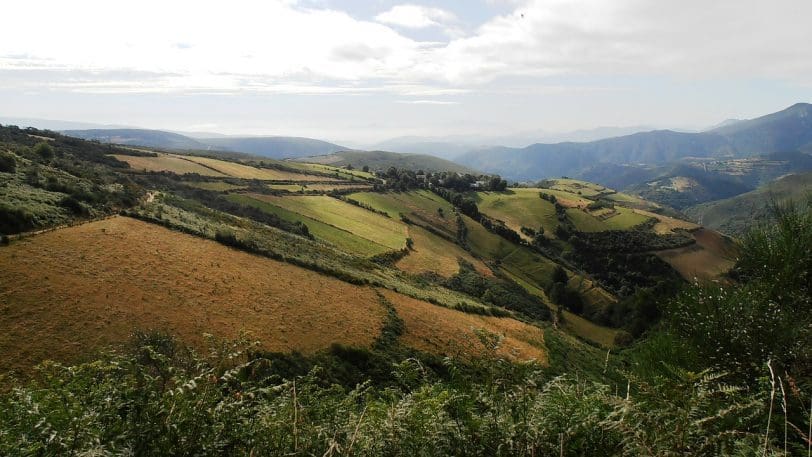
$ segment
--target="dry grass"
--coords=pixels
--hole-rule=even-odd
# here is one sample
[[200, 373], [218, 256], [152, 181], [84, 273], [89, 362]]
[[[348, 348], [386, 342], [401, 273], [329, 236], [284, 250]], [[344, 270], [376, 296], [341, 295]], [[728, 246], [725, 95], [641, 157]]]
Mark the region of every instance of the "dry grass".
[[733, 242], [716, 232], [703, 228], [692, 232], [697, 244], [681, 248], [659, 251], [655, 254], [671, 265], [686, 279], [690, 281], [695, 279], [706, 282], [716, 280], [734, 266], [736, 257], [735, 246]]
[[172, 155], [163, 154], [159, 154], [158, 157], [149, 157], [122, 155], [112, 155], [117, 159], [128, 163], [133, 170], [142, 170], [159, 172], [166, 171], [178, 174], [183, 174], [196, 173], [202, 176], [227, 177], [223, 173], [210, 169], [180, 157]]
[[433, 272], [444, 277], [451, 277], [459, 271], [459, 265], [458, 258], [462, 258], [474, 265], [476, 271], [492, 277], [492, 272], [482, 261], [474, 258], [465, 250], [454, 244], [417, 226], [409, 226], [409, 236], [414, 240], [414, 246], [407, 256], [396, 263], [397, 268], [407, 272], [418, 274], [428, 272]]
[[186, 159], [210, 168], [229, 176], [244, 179], [275, 180], [300, 181], [332, 181], [333, 179], [327, 177], [288, 172], [274, 169], [258, 168], [242, 164], [203, 157], [187, 156]]
[[657, 234], [665, 234], [672, 233], [675, 229], [694, 230], [700, 227], [692, 222], [685, 221], [644, 210], [635, 209], [634, 212], [646, 216], [657, 219], [658, 222], [654, 225], [654, 229]]
[[519, 360], [529, 360], [533, 359], [546, 364], [548, 360], [544, 347], [543, 329], [508, 318], [487, 317], [463, 313], [459, 311], [443, 308], [385, 290], [383, 294], [395, 307], [406, 328], [400, 339], [405, 345], [436, 354], [469, 358], [484, 355], [486, 351], [476, 332], [481, 330], [501, 336], [502, 341], [497, 354]]
[[0, 250], [0, 337], [0, 372], [15, 368], [25, 369], [46, 358], [73, 362], [103, 347], [125, 341], [134, 329], [162, 329], [177, 335], [190, 344], [201, 346], [204, 332], [231, 339], [246, 330], [268, 350], [313, 352], [335, 343], [369, 346], [380, 333], [385, 312], [373, 291], [291, 265], [237, 251], [219, 244], [132, 219], [119, 217], [47, 233], [18, 242]]

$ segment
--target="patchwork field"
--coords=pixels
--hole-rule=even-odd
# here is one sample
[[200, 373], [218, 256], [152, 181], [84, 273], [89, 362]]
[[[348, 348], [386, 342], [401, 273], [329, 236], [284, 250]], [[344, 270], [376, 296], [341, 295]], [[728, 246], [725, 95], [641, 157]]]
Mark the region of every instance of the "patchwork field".
[[246, 187], [243, 186], [232, 184], [222, 181], [188, 181], [184, 183], [191, 187], [200, 189], [221, 192], [223, 192], [243, 189]]
[[547, 235], [551, 237], [558, 225], [554, 204], [539, 197], [539, 191], [535, 189], [526, 189], [518, 188], [503, 192], [478, 192], [477, 197], [479, 198], [478, 205], [481, 212], [491, 217], [501, 220], [509, 227], [524, 237], [529, 238], [520, 231], [523, 226], [535, 229], [543, 227]]
[[276, 205], [268, 201], [266, 196], [255, 194], [233, 194], [228, 196], [229, 200], [255, 207], [265, 212], [277, 215], [285, 220], [305, 223], [312, 235], [319, 239], [327, 242], [346, 252], [364, 257], [374, 256], [389, 251], [388, 247], [357, 235], [348, 231]]
[[474, 265], [475, 269], [485, 275], [492, 275], [491, 270], [480, 260], [476, 259], [459, 246], [444, 239], [418, 226], [409, 226], [409, 235], [413, 240], [414, 246], [408, 255], [404, 257], [395, 264], [397, 268], [407, 272], [416, 274], [432, 272], [444, 277], [451, 277], [459, 271], [459, 263], [457, 259], [461, 258]]
[[661, 251], [654, 253], [659, 257], [667, 262], [687, 280], [713, 281], [732, 268], [736, 260], [736, 248], [734, 243], [729, 239], [714, 231], [702, 228], [692, 232], [696, 244], [681, 248]]
[[233, 250], [219, 244], [132, 219], [119, 217], [51, 232], [17, 242], [0, 250], [0, 264], [5, 265], [0, 274], [0, 351], [17, 356], [1, 359], [0, 370], [24, 368], [44, 359], [73, 360], [90, 351], [121, 342], [135, 329], [161, 329], [180, 336], [184, 341], [200, 346], [204, 332], [234, 339], [246, 330], [268, 350], [312, 352], [327, 347], [333, 342], [369, 346], [379, 334], [385, 312], [372, 289], [358, 287], [291, 265]]
[[433, 353], [468, 358], [487, 354], [486, 346], [481, 342], [479, 334], [497, 336], [500, 340], [496, 354], [520, 360], [535, 360], [541, 363], [548, 363], [544, 347], [544, 337], [542, 329], [513, 319], [480, 316], [468, 314], [444, 308], [433, 307], [433, 305], [385, 290], [383, 294], [394, 306], [405, 325], [405, 331], [400, 340], [407, 346]]
[[195, 173], [203, 176], [222, 177], [226, 177], [227, 175], [216, 170], [201, 165], [197, 163], [178, 156], [165, 154], [159, 154], [158, 157], [150, 157], [123, 155], [112, 155], [119, 160], [128, 163], [133, 170], [144, 170], [154, 172], [166, 171], [178, 174], [188, 174]]
[[449, 203], [430, 191], [424, 190], [398, 193], [394, 192], [382, 193], [363, 192], [350, 194], [347, 197], [389, 214], [392, 219], [399, 219], [401, 214], [405, 215], [415, 224], [431, 227], [450, 237], [455, 238], [457, 232], [455, 210]]
[[252, 198], [267, 202], [287, 210], [345, 231], [393, 250], [405, 247], [407, 232], [406, 225], [398, 220], [389, 218], [373, 212], [328, 196], [287, 196], [283, 197], [264, 195], [252, 195]]
[[246, 179], [300, 181], [330, 181], [333, 179], [321, 176], [309, 175], [267, 168], [257, 168], [242, 164], [209, 158], [204, 157], [188, 156], [187, 159], [194, 162], [217, 171], [225, 175], [237, 178]]
[[700, 226], [691, 222], [681, 220], [667, 216], [662, 215], [648, 211], [635, 209], [634, 212], [649, 217], [657, 219], [658, 222], [653, 227], [657, 234], [665, 234], [672, 233], [675, 229], [692, 230], [697, 230]]
[[267, 168], [259, 168], [239, 163], [198, 156], [183, 156], [172, 154], [158, 153], [158, 157], [114, 155], [117, 159], [128, 163], [135, 170], [158, 171], [166, 171], [178, 174], [186, 174], [195, 173], [202, 176], [221, 177], [229, 177], [243, 179], [252, 179], [278, 181], [329, 182], [337, 180], [334, 178], [316, 175], [311, 175]]
[[290, 160], [280, 161], [285, 167], [299, 170], [333, 174], [342, 179], [351, 179], [356, 178], [367, 179], [371, 179], [375, 177], [372, 173], [356, 169], [350, 170], [344, 168], [334, 167], [325, 164], [309, 163]]
[[[206, 333], [231, 340], [246, 332], [267, 350], [312, 353], [338, 343], [368, 348], [380, 334], [387, 311], [374, 289], [356, 286], [292, 265], [238, 251], [213, 242], [129, 218], [117, 217], [29, 237], [0, 250], [0, 336], [0, 351], [16, 356], [0, 359], [0, 371], [15, 369], [24, 371], [46, 358], [70, 363], [90, 357], [101, 348], [124, 343], [134, 330], [162, 330], [175, 334], [185, 342], [203, 348]], [[545, 360], [541, 329], [511, 319], [480, 317], [432, 305], [388, 290], [379, 291], [394, 305], [406, 324], [402, 342], [408, 346], [438, 354], [477, 354], [475, 328], [506, 335], [501, 352], [519, 358]]]

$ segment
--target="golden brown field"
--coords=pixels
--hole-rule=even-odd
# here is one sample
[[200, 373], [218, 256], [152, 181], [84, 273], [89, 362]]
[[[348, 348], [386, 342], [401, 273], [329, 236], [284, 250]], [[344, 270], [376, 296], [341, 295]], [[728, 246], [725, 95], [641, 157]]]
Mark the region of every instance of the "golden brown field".
[[681, 248], [660, 251], [656, 252], [659, 257], [670, 264], [686, 279], [690, 281], [697, 279], [701, 281], [710, 281], [715, 279], [732, 268], [736, 259], [736, 249], [734, 243], [717, 232], [707, 229], [701, 228], [692, 233], [697, 244]]
[[496, 354], [519, 360], [535, 360], [541, 363], [548, 363], [544, 347], [544, 338], [542, 329], [510, 318], [487, 317], [463, 313], [459, 311], [439, 307], [386, 290], [382, 294], [394, 305], [405, 324], [405, 331], [400, 340], [407, 346], [437, 354], [469, 358], [486, 354], [486, 350], [476, 332], [484, 330], [485, 334], [497, 335], [503, 338]]
[[475, 258], [462, 248], [418, 226], [408, 226], [409, 236], [414, 240], [414, 247], [408, 254], [396, 263], [397, 267], [404, 271], [417, 274], [428, 272], [433, 272], [444, 277], [451, 277], [459, 271], [459, 265], [458, 258], [462, 258], [473, 265], [477, 271], [490, 277], [494, 274], [481, 260]]

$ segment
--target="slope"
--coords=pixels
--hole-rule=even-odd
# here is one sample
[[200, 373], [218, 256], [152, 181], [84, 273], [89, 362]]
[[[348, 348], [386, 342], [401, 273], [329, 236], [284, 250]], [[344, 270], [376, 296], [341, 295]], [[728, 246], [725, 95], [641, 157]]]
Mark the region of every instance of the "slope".
[[[16, 356], [0, 358], [0, 373], [12, 368], [24, 370], [47, 358], [67, 362], [80, 360], [105, 347], [123, 343], [134, 330], [165, 330], [198, 347], [203, 347], [205, 333], [232, 340], [245, 330], [266, 349], [273, 351], [314, 353], [336, 343], [368, 348], [379, 337], [388, 310], [373, 288], [352, 285], [296, 266], [241, 252], [216, 243], [129, 218], [116, 217], [27, 238], [0, 250], [0, 290], [5, 291], [0, 297], [0, 353]], [[385, 296], [400, 310], [419, 309], [419, 314], [404, 312], [404, 344], [437, 354], [456, 353], [476, 339], [475, 330], [480, 328], [506, 336], [506, 347], [519, 347], [516, 358], [545, 358], [540, 329], [514, 320], [471, 316], [385, 291]], [[438, 340], [429, 325], [441, 321], [454, 329]]]
[[301, 158], [300, 161], [324, 164], [340, 167], [351, 165], [356, 168], [368, 167], [372, 170], [385, 170], [391, 167], [413, 170], [420, 170], [432, 172], [439, 171], [446, 171], [462, 173], [476, 173], [473, 169], [448, 160], [428, 155], [379, 151], [343, 151], [334, 154], [312, 157]]

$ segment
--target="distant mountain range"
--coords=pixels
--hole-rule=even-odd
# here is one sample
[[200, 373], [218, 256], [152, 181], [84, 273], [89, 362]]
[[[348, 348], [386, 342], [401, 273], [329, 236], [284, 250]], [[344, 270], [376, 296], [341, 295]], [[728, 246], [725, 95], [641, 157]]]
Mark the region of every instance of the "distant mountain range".
[[754, 190], [731, 198], [703, 204], [688, 208], [685, 212], [695, 220], [705, 226], [731, 235], [740, 236], [757, 224], [767, 222], [770, 215], [770, 206], [773, 202], [778, 203], [792, 200], [797, 204], [803, 204], [809, 202], [812, 197], [812, 172], [787, 175]]
[[456, 158], [457, 162], [486, 172], [497, 173], [512, 179], [529, 180], [567, 175], [581, 177], [596, 167], [631, 166], [653, 166], [665, 164], [689, 157], [710, 158], [739, 158], [781, 151], [791, 151], [812, 152], [812, 104], [800, 103], [779, 112], [751, 120], [731, 122], [707, 132], [691, 133], [659, 130], [582, 143], [533, 144], [524, 148], [494, 147], [470, 152]]
[[103, 142], [134, 146], [143, 146], [162, 149], [181, 150], [210, 150], [235, 152], [276, 159], [328, 154], [345, 150], [345, 147], [324, 141], [309, 138], [277, 136], [257, 137], [237, 137], [223, 136], [211, 138], [194, 138], [176, 133], [157, 130], [139, 129], [90, 129], [88, 130], [65, 130], [64, 134], [88, 140], [95, 140]]

